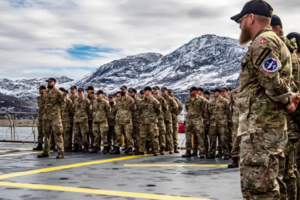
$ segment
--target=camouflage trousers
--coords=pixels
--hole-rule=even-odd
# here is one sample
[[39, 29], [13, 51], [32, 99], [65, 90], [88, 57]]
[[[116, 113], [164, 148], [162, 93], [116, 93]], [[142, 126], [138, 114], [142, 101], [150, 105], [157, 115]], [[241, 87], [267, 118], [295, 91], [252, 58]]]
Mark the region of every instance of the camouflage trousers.
[[43, 119], [40, 119], [39, 117], [38, 122], [38, 142], [39, 144], [43, 144], [44, 135], [43, 124]]
[[108, 146], [111, 146], [109, 147], [113, 146], [114, 143], [115, 145], [116, 139], [115, 129], [114, 125], [109, 125], [108, 138]]
[[[88, 132], [87, 139], [88, 143], [92, 146], [94, 146], [94, 141], [93, 126], [93, 122], [94, 121], [90, 120], [88, 122]], [[100, 139], [100, 144], [101, 142], [101, 137]]]
[[139, 151], [141, 152], [145, 152], [146, 148], [146, 142], [147, 138], [150, 138], [151, 143], [152, 141], [153, 149], [154, 153], [157, 153], [159, 150], [159, 141], [158, 139], [159, 135], [159, 131], [157, 125], [158, 124], [141, 124], [140, 127], [140, 136]]
[[[205, 138], [204, 128], [203, 124], [202, 119], [187, 119], [186, 124], [186, 150], [189, 151], [193, 149], [192, 146], [192, 134], [194, 138], [195, 141], [196, 139], [199, 146], [201, 155], [202, 154], [205, 154], [206, 151], [204, 143], [204, 136]], [[197, 145], [196, 149], [198, 147]]]
[[88, 122], [74, 122], [73, 130], [74, 136], [74, 144], [79, 144], [80, 146], [85, 145], [83, 146], [87, 147], [89, 146], [88, 137], [88, 133], [89, 129]]
[[165, 123], [166, 127], [166, 143], [168, 151], [172, 151], [174, 150], [173, 141], [173, 127], [172, 123]]
[[[93, 146], [95, 147], [99, 147], [101, 145], [101, 141], [102, 140], [104, 148], [105, 147], [109, 146], [108, 143], [108, 134], [109, 128], [107, 122], [93, 122], [93, 135], [94, 141]], [[101, 139], [100, 141], [100, 137]]]
[[63, 131], [63, 127], [62, 123], [60, 119], [57, 119], [53, 120], [44, 120], [43, 124], [43, 128], [45, 136], [45, 143], [43, 152], [44, 154], [49, 155], [50, 149], [50, 139], [52, 131], [53, 131], [54, 135], [54, 140], [57, 146], [57, 150], [58, 154], [64, 154], [64, 150]]
[[138, 149], [140, 136], [140, 132], [139, 134], [140, 130], [139, 131], [140, 127], [140, 123], [135, 123], [134, 121], [133, 126], [133, 130], [132, 135], [134, 143], [134, 148], [137, 149]]
[[[280, 197], [286, 195], [280, 192], [286, 190], [286, 187], [283, 181], [282, 182], [285, 161], [284, 158], [283, 153], [272, 154], [269, 149], [267, 149], [271, 147], [266, 145], [266, 142], [270, 140], [270, 134], [262, 133], [255, 133], [241, 136], [240, 156], [241, 160], [240, 164], [241, 186], [243, 197], [246, 200], [258, 199], [261, 200], [274, 200], [287, 199]], [[272, 136], [276, 136], [276, 134]]]
[[206, 150], [205, 154], [208, 154], [209, 146], [209, 127], [210, 125], [209, 120], [204, 120], [204, 135], [205, 133], [204, 140], [204, 146]]
[[133, 146], [133, 144], [132, 133], [133, 129], [131, 122], [130, 124], [123, 125], [119, 124], [116, 124], [115, 127], [116, 139], [116, 143], [113, 145], [116, 147], [121, 147], [122, 145], [122, 133], [124, 133], [127, 144], [127, 148], [132, 148]]
[[178, 147], [178, 117], [174, 118], [173, 117], [172, 121], [173, 135], [172, 133], [173, 139], [173, 145], [177, 147]]
[[224, 156], [229, 156], [229, 152], [230, 150], [229, 145], [230, 141], [229, 140], [228, 133], [227, 129], [228, 129], [227, 121], [221, 121], [217, 122], [211, 122], [209, 129], [209, 133], [210, 147], [209, 155], [214, 156], [216, 155], [216, 147], [218, 134], [220, 139], [219, 142], [221, 146], [222, 150]]
[[164, 150], [166, 145], [166, 126], [164, 120], [158, 120], [157, 127], [158, 127], [159, 135], [159, 147], [162, 149], [160, 150]]
[[240, 148], [241, 137], [237, 137], [238, 125], [238, 123], [233, 123], [232, 134], [232, 142], [233, 146], [232, 144], [231, 156], [235, 158], [239, 158], [239, 154]]
[[66, 148], [70, 148], [72, 147], [72, 143], [69, 142], [72, 140], [72, 135], [70, 122], [63, 122], [63, 130], [64, 146]]

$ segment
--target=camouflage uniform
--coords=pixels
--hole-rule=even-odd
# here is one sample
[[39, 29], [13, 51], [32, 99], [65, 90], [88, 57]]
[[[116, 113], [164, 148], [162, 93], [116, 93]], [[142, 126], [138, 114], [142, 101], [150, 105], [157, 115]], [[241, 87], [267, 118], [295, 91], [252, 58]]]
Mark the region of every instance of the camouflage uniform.
[[108, 116], [109, 133], [108, 136], [108, 145], [111, 147], [113, 142], [115, 145], [116, 141], [115, 126], [116, 123], [115, 122], [117, 111], [117, 107], [115, 102], [112, 103], [114, 104], [109, 104], [110, 106], [110, 112]]
[[[205, 154], [207, 155], [209, 150], [209, 133], [210, 119], [209, 119], [210, 117], [208, 112], [207, 112], [205, 112], [203, 116], [204, 133], [205, 134], [204, 139], [204, 145], [206, 150]], [[208, 111], [208, 106], [210, 101], [204, 98], [205, 102], [206, 100], [207, 107], [207, 111]]]
[[172, 122], [173, 114], [176, 115], [178, 110], [178, 106], [175, 100], [171, 97], [167, 95], [163, 97], [166, 101], [166, 110], [164, 114], [164, 118], [166, 127], [166, 131], [167, 147], [170, 152], [174, 150], [173, 133], [173, 126]]
[[266, 27], [259, 32], [255, 38], [242, 62], [239, 78], [240, 85], [236, 102], [239, 109], [239, 123], [238, 136], [241, 136], [241, 144], [240, 148], [241, 162], [241, 186], [244, 199], [281, 199], [280, 194], [285, 200], [284, 191], [286, 191], [285, 185], [282, 181], [282, 176], [281, 172], [284, 167], [284, 159], [283, 152], [287, 139], [286, 126], [287, 128], [286, 113], [281, 102], [291, 95], [289, 86], [291, 80], [292, 66], [290, 53], [285, 45], [277, 35], [273, 32], [271, 27]]
[[63, 100], [61, 108], [62, 114], [63, 133], [64, 141], [64, 147], [70, 149], [72, 145], [70, 142], [72, 139], [71, 125], [70, 123], [72, 115], [73, 109], [73, 105], [72, 100], [65, 96]]
[[192, 150], [192, 135], [194, 135], [194, 139], [198, 141], [198, 144], [200, 148], [200, 151], [201, 155], [204, 155], [206, 151], [204, 143], [204, 139], [205, 135], [204, 133], [203, 118], [205, 112], [207, 112], [207, 101], [205, 101], [203, 97], [197, 96], [194, 99], [190, 96], [188, 96], [185, 101], [186, 111], [187, 109], [186, 122], [186, 150], [188, 151]]
[[231, 95], [230, 96], [231, 100], [230, 102], [233, 113], [232, 116], [232, 122], [233, 126], [232, 131], [232, 145], [233, 143], [231, 154], [233, 158], [239, 158], [239, 154], [241, 137], [237, 137], [237, 133], [239, 124], [239, 112], [238, 107], [236, 101], [238, 93], [238, 89], [235, 89], [231, 91]]
[[[71, 145], [73, 141], [73, 132], [74, 118], [74, 109], [71, 114], [73, 115], [70, 117], [70, 128], [71, 126], [70, 131], [70, 141], [69, 141]], [[78, 99], [78, 96], [76, 95], [72, 96], [71, 94], [70, 99], [71, 100], [73, 105], [74, 105], [74, 102], [77, 97]]]
[[178, 147], [178, 116], [183, 110], [183, 106], [179, 99], [175, 98], [177, 97], [171, 96], [176, 102], [178, 107], [178, 109], [176, 115], [173, 115], [172, 121], [173, 129], [173, 139], [174, 147]]
[[145, 149], [145, 143], [148, 136], [150, 137], [150, 140], [153, 144], [153, 150], [156, 154], [159, 150], [159, 143], [158, 138], [159, 134], [157, 125], [158, 121], [158, 118], [161, 112], [161, 108], [160, 104], [158, 100], [152, 96], [148, 98], [146, 96], [140, 103], [140, 114], [141, 118], [140, 135], [140, 140], [139, 151], [144, 153]]
[[[93, 112], [91, 112], [88, 117], [88, 142], [92, 142], [90, 143], [92, 148], [94, 146], [93, 142], [94, 143], [93, 125]], [[95, 102], [97, 99], [95, 95], [93, 93], [91, 96], [89, 95], [86, 97], [89, 99], [91, 106], [92, 109], [93, 107], [94, 100]], [[100, 144], [101, 142], [101, 137], [100, 139]]]
[[134, 100], [134, 105], [133, 103], [134, 110], [132, 112], [133, 131], [133, 132], [132, 136], [133, 135], [134, 142], [134, 146], [137, 150], [139, 143], [139, 133], [140, 121], [139, 104], [141, 100], [140, 98], [136, 97], [132, 100]]
[[101, 145], [100, 142], [100, 137], [101, 137], [103, 144], [104, 147], [110, 146], [108, 144], [108, 138], [107, 136], [109, 128], [108, 125], [108, 120], [110, 112], [110, 106], [108, 102], [104, 99], [98, 99], [94, 101], [92, 111], [93, 109], [93, 131], [94, 143], [94, 147], [98, 147], [97, 148]]
[[160, 114], [158, 118], [158, 122], [157, 124], [159, 132], [159, 146], [161, 150], [161, 151], [165, 149], [166, 143], [166, 127], [164, 117], [164, 113], [166, 112], [167, 108], [166, 101], [162, 96], [158, 95], [153, 95], [153, 97], [157, 99], [159, 102], [160, 103], [162, 112], [160, 112]]
[[74, 104], [74, 130], [73, 128], [74, 134], [74, 144], [82, 146], [83, 144], [85, 148], [89, 148], [88, 133], [88, 117], [91, 116], [92, 111], [89, 99], [83, 97], [83, 99], [79, 98], [75, 99]]
[[217, 137], [219, 134], [220, 138], [220, 142], [222, 149], [223, 155], [226, 157], [230, 156], [229, 155], [229, 150], [230, 152], [229, 143], [230, 143], [228, 135], [228, 126], [227, 121], [228, 123], [229, 104], [228, 100], [220, 96], [214, 99], [213, 99], [209, 102], [208, 109], [210, 117], [209, 137], [210, 141], [210, 149], [209, 154], [211, 157], [215, 157], [216, 149]]
[[124, 132], [127, 143], [127, 147], [129, 148], [133, 148], [132, 129], [132, 117], [133, 103], [134, 103], [133, 99], [129, 96], [125, 96], [124, 100], [123, 101], [122, 97], [118, 97], [116, 103], [117, 108], [116, 121], [115, 129], [116, 135], [116, 143], [113, 145], [116, 147], [121, 147], [122, 145], [122, 132], [123, 134]]
[[45, 144], [43, 154], [48, 155], [49, 155], [50, 147], [50, 139], [51, 133], [53, 130], [54, 135], [54, 139], [57, 146], [57, 150], [58, 154], [64, 154], [63, 134], [63, 129], [61, 113], [61, 106], [63, 99], [63, 93], [60, 91], [55, 87], [51, 90], [48, 89], [44, 92], [43, 97], [44, 111], [43, 120], [43, 126], [45, 137]]
[[43, 144], [44, 135], [43, 128], [43, 121], [44, 107], [43, 94], [41, 94], [38, 98], [38, 108], [39, 106], [38, 115], [38, 142], [39, 144]]

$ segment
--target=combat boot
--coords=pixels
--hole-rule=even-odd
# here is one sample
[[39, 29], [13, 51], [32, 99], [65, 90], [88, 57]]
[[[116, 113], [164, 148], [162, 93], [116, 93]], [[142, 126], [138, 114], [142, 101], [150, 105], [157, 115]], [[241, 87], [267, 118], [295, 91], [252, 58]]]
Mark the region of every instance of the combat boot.
[[192, 155], [190, 150], [188, 150], [187, 149], [186, 154], [182, 155], [183, 159], [184, 158], [192, 157]]
[[145, 153], [143, 152], [137, 152], [133, 155], [145, 155]]
[[192, 156], [194, 157], [198, 157], [198, 151], [197, 150], [193, 150]]
[[173, 151], [169, 151], [169, 154], [173, 154]]
[[103, 154], [107, 154], [109, 151], [107, 146], [105, 146], [102, 151]]
[[91, 151], [88, 152], [90, 153], [98, 153], [98, 149], [95, 145], [95, 147], [93, 147]]
[[160, 153], [161, 155], [165, 155], [165, 154], [164, 150], [161, 150]]
[[57, 159], [63, 159], [64, 157], [64, 155], [62, 154], [58, 154], [56, 158]]
[[155, 151], [154, 156], [158, 156], [158, 153], [156, 152]]
[[205, 158], [205, 154], [200, 154], [200, 159], [204, 159]]
[[73, 152], [79, 152], [79, 145], [78, 144], [74, 144], [74, 146], [72, 150], [70, 151]]
[[209, 159], [215, 159], [215, 156], [209, 155], [208, 154], [206, 158]]
[[132, 148], [128, 148], [128, 155], [133, 155], [133, 153]]
[[41, 153], [43, 154], [38, 155], [37, 158], [46, 158], [50, 156], [47, 154]]
[[43, 146], [42, 143], [39, 143], [37, 147], [32, 149], [35, 151], [42, 151], [43, 150]]
[[120, 154], [120, 148], [118, 147], [114, 147], [114, 150], [109, 154]]
[[239, 168], [239, 158], [233, 157], [232, 159], [232, 163], [228, 165], [228, 168]]
[[88, 153], [89, 152], [89, 148], [88, 147], [90, 146], [86, 145], [85, 144], [83, 151], [83, 153]]
[[177, 146], [174, 146], [174, 153], [180, 153], [177, 148]]

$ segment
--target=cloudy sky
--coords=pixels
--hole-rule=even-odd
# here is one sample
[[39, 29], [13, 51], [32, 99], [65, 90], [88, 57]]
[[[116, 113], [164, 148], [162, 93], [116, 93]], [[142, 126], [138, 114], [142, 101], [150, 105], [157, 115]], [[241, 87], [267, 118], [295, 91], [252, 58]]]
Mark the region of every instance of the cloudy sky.
[[[235, 38], [239, 37], [240, 30], [237, 24], [230, 20], [230, 16], [239, 13], [246, 1], [242, 0], [212, 0], [208, 1], [202, 0], [0, 0], [0, 65], [1, 69], [0, 78], [7, 78], [14, 79], [59, 76], [64, 75], [75, 79], [79, 79], [95, 70], [102, 64], [131, 55], [149, 52], [156, 52], [166, 55], [196, 37], [206, 34], [213, 34]], [[268, 0], [274, 8], [274, 13], [282, 18], [285, 32], [300, 31], [300, 26], [296, 27], [300, 18], [299, 5], [298, 0]]]

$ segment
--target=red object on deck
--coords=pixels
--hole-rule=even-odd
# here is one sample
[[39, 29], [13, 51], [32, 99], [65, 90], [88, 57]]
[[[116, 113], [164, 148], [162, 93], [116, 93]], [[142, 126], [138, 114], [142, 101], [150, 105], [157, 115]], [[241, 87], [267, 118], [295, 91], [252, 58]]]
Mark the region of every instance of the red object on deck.
[[185, 127], [184, 122], [179, 122], [178, 125], [178, 133], [185, 133]]

